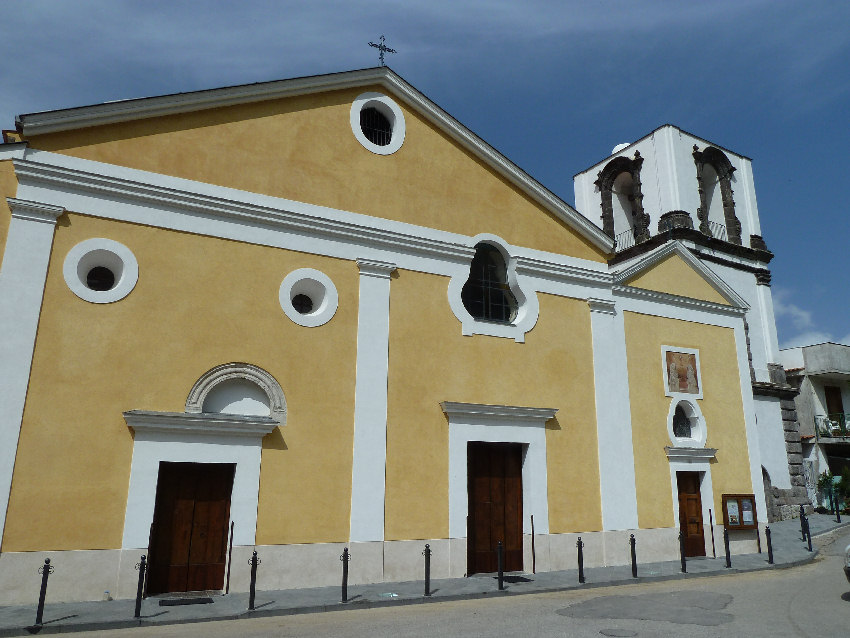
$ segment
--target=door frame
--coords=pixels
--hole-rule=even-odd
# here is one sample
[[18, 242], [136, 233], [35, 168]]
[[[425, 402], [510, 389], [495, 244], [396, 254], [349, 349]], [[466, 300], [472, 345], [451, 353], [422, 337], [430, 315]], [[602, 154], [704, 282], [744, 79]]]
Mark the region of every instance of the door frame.
[[230, 522], [234, 522], [233, 545], [251, 546], [255, 544], [262, 438], [277, 426], [278, 422], [268, 417], [216, 414], [165, 413], [141, 411], [124, 412], [126, 423], [134, 430], [133, 452], [123, 534], [122, 549], [140, 549], [148, 547], [150, 530], [154, 514], [160, 462], [222, 463], [235, 465], [230, 510]]
[[[669, 462], [670, 469], [673, 509], [672, 526], [678, 529], [680, 524], [679, 499], [677, 472], [695, 472], [700, 474], [700, 496], [702, 509], [703, 535], [707, 553], [715, 531], [711, 524], [711, 520], [717, 528], [717, 513], [714, 503], [713, 490], [710, 464], [706, 461], [673, 461]], [[711, 518], [708, 516], [711, 509]], [[715, 539], [715, 547], [717, 544], [717, 539]]]
[[548, 488], [545, 423], [555, 415], [556, 409], [444, 402], [440, 404], [449, 419], [449, 537], [467, 539], [468, 492], [467, 443], [471, 441], [498, 443], [523, 443], [522, 467], [523, 507], [523, 534], [531, 534], [530, 515], [534, 516], [535, 534], [549, 534]]

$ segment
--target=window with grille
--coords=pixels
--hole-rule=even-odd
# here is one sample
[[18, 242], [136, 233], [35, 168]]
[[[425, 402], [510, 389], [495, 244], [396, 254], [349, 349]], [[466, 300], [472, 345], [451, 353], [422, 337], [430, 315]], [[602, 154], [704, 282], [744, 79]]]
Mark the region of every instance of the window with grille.
[[361, 129], [364, 135], [369, 141], [378, 146], [386, 146], [390, 144], [392, 136], [392, 127], [388, 118], [377, 109], [373, 107], [368, 107], [361, 110], [360, 115], [360, 121]]
[[691, 438], [692, 434], [691, 422], [681, 404], [675, 408], [673, 420], [673, 433], [675, 437], [682, 438]]
[[517, 300], [509, 288], [507, 280], [507, 265], [500, 251], [488, 244], [478, 244], [471, 264], [470, 275], [462, 290], [461, 297], [464, 307], [476, 319], [510, 324], [516, 315]]

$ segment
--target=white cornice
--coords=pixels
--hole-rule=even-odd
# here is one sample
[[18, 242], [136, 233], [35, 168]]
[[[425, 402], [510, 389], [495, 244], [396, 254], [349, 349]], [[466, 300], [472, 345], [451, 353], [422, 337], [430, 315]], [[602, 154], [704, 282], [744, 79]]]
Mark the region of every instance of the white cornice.
[[356, 261], [361, 275], [388, 279], [393, 271], [397, 269], [397, 265], [393, 263], [367, 259], [357, 259]]
[[[309, 234], [386, 249], [468, 262], [474, 256], [474, 249], [460, 242], [452, 242], [370, 225], [371, 218], [353, 213], [345, 213], [349, 220], [321, 216], [328, 208], [283, 200], [276, 200], [282, 205], [292, 205], [286, 208], [262, 205], [112, 176], [26, 159], [14, 160], [15, 169], [20, 181], [49, 184], [71, 190], [118, 196], [131, 202], [145, 204], [153, 203], [206, 216], [268, 226], [277, 229]], [[310, 212], [297, 211], [293, 208], [300, 208]], [[138, 171], [140, 177], [145, 173]]]
[[10, 143], [0, 144], [0, 161], [21, 158], [23, 157], [28, 146], [28, 142], [22, 142], [18, 143]]
[[53, 224], [55, 224], [58, 217], [63, 214], [65, 210], [63, 207], [12, 198], [6, 198], [10, 208], [12, 217], [32, 221]]
[[612, 276], [608, 271], [594, 270], [577, 266], [555, 263], [525, 256], [516, 256], [516, 269], [518, 274], [552, 279], [560, 281], [567, 281], [584, 283], [594, 285], [610, 286], [613, 280]]
[[667, 446], [665, 450], [668, 460], [682, 462], [706, 462], [716, 457], [717, 449], [711, 448], [699, 448], [673, 447]]
[[602, 314], [615, 315], [616, 313], [616, 305], [613, 300], [593, 298], [588, 298], [587, 301], [590, 311]]
[[540, 408], [513, 406], [464, 403], [444, 401], [440, 403], [443, 412], [449, 416], [462, 416], [498, 420], [527, 421], [534, 421], [541, 425], [554, 416], [559, 409], [547, 408]]
[[615, 295], [644, 299], [662, 304], [677, 306], [689, 309], [706, 311], [719, 314], [742, 316], [746, 313], [747, 308], [733, 306], [665, 293], [624, 285], [614, 285], [611, 292]]
[[374, 85], [382, 86], [402, 100], [455, 141], [468, 150], [601, 250], [609, 254], [614, 252], [614, 241], [599, 228], [554, 194], [386, 66], [354, 71], [155, 97], [121, 101], [97, 105], [22, 115], [15, 120], [24, 135], [34, 135], [162, 116], [327, 91]]
[[706, 282], [710, 285], [733, 306], [743, 309], [749, 309], [749, 305], [741, 296], [691, 252], [683, 243], [677, 240], [661, 246], [634, 262], [614, 271], [614, 284], [623, 284], [637, 275], [651, 268], [670, 256], [677, 255], [706, 280]]
[[272, 432], [280, 423], [270, 417], [249, 416], [226, 414], [192, 413], [177, 413], [134, 410], [123, 413], [127, 425], [137, 432], [150, 432], [221, 436], [242, 437], [261, 437]]

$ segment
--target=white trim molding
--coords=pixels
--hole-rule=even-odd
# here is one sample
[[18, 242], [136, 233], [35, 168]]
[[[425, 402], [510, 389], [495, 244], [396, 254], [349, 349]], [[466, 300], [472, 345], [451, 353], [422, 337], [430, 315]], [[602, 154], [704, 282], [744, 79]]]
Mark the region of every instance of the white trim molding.
[[65, 211], [64, 207], [8, 197], [7, 202], [10, 208], [12, 218], [36, 222], [45, 223], [55, 226], [57, 220]]
[[554, 417], [558, 410], [557, 408], [542, 408], [466, 403], [443, 401], [440, 405], [444, 413], [450, 417], [462, 417], [496, 421], [512, 421], [518, 425], [537, 426]]
[[614, 299], [591, 298], [586, 301], [589, 308], [593, 354], [593, 376], [595, 408], [595, 422], [597, 433], [597, 456], [603, 530], [638, 529], [638, 510], [635, 483], [635, 464], [629, 392], [611, 393], [610, 388], [629, 388], [624, 316], [618, 309]]
[[[302, 268], [291, 272], [284, 277], [279, 289], [279, 302], [286, 316], [295, 323], [303, 327], [319, 327], [329, 322], [333, 317], [338, 307], [338, 292], [332, 280], [325, 274], [315, 269], [309, 268]], [[293, 299], [299, 295], [306, 295], [312, 303], [312, 309], [306, 313], [302, 313], [293, 306]]]
[[470, 441], [518, 443], [523, 445], [522, 475], [523, 507], [523, 533], [531, 533], [530, 516], [534, 516], [536, 534], [549, 534], [548, 488], [545, 425], [556, 413], [557, 409], [498, 405], [472, 404], [445, 401], [440, 404], [449, 421], [449, 538], [466, 538], [468, 533], [467, 527], [468, 505], [467, 445]]
[[666, 446], [665, 450], [668, 460], [683, 463], [694, 463], [709, 462], [716, 459], [717, 449], [701, 447], [674, 447]]
[[[185, 410], [188, 414], [202, 414], [205, 400], [211, 391], [221, 383], [234, 380], [242, 380], [250, 382], [260, 387], [267, 396], [269, 401], [270, 417], [275, 423], [284, 426], [287, 418], [287, 407], [284, 393], [279, 383], [271, 374], [259, 367], [248, 363], [234, 362], [214, 367], [202, 375], [194, 385], [190, 391], [186, 401]], [[236, 418], [236, 415], [218, 415], [222, 418], [231, 417]]]
[[384, 521], [386, 454], [390, 291], [391, 274], [396, 268], [396, 264], [366, 259], [356, 259], [360, 271], [355, 393], [354, 428], [350, 525], [350, 541], [355, 542], [384, 541]]
[[[404, 141], [406, 132], [405, 120], [403, 112], [396, 102], [387, 96], [376, 92], [366, 92], [361, 94], [353, 101], [350, 111], [350, 124], [355, 137], [364, 148], [378, 155], [389, 155], [394, 153], [400, 148]], [[362, 111], [367, 108], [374, 108], [389, 120], [391, 132], [389, 143], [383, 146], [375, 144], [366, 137], [362, 130], [360, 116]]]
[[[696, 401], [678, 396], [672, 399], [667, 418], [667, 431], [673, 448], [691, 449], [704, 448], [707, 438], [707, 426], [703, 415]], [[677, 437], [674, 433], [673, 424], [676, 408], [681, 406], [690, 423], [691, 437]]]
[[233, 545], [255, 545], [262, 438], [278, 426], [278, 422], [269, 417], [236, 415], [170, 413], [133, 410], [123, 414], [127, 425], [134, 430], [132, 458], [122, 544], [122, 549], [136, 549], [147, 548], [155, 507], [160, 462], [223, 463], [235, 464], [235, 471], [231, 496], [230, 521], [234, 523]]
[[[138, 280], [139, 266], [136, 258], [129, 248], [114, 240], [103, 238], [91, 238], [77, 244], [68, 252], [63, 265], [63, 276], [70, 290], [78, 297], [86, 301], [98, 304], [116, 302], [126, 297], [134, 288]], [[88, 272], [95, 267], [104, 267], [111, 271], [116, 279], [114, 284], [109, 290], [96, 290], [89, 287], [86, 280]]]
[[7, 198], [11, 213], [0, 269], [0, 407], [0, 514], [0, 542], [3, 534], [28, 386], [56, 221], [64, 211], [62, 207], [23, 199]]
[[184, 434], [188, 436], [195, 435], [210, 435], [236, 437], [262, 437], [272, 432], [280, 424], [274, 418], [248, 415], [199, 413], [174, 413], [138, 410], [124, 412], [125, 423], [136, 432]]

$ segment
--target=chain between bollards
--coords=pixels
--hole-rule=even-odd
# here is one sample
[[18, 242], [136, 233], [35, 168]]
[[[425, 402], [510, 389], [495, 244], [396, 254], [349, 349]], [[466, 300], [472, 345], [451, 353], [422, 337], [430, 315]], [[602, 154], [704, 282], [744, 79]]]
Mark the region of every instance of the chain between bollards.
[[255, 610], [256, 579], [257, 577], [257, 567], [261, 562], [257, 555], [257, 551], [253, 551], [251, 559], [248, 561], [251, 568], [250, 573], [249, 600], [248, 610]]
[[773, 550], [772, 546], [771, 533], [769, 526], [765, 526], [765, 535], [767, 544], [768, 558], [768, 564], [774, 564]]
[[429, 544], [426, 544], [424, 549], [422, 553], [425, 558], [425, 583], [424, 596], [428, 597], [431, 596], [430, 585], [430, 562], [432, 551]]
[[634, 534], [630, 534], [630, 540], [629, 538], [630, 547], [631, 561], [632, 577], [637, 579], [637, 573], [636, 550], [636, 540]]
[[49, 575], [55, 571], [54, 568], [50, 563], [50, 559], [46, 558], [43, 566], [39, 567], [38, 572], [42, 577], [35, 624], [40, 627], [43, 623], [43, 615], [47, 586]]
[[578, 580], [580, 584], [585, 583], [584, 567], [583, 552], [583, 548], [584, 544], [581, 539], [581, 537], [578, 537], [577, 544], [578, 575]]
[[681, 573], [687, 573], [686, 559], [685, 548], [685, 540], [684, 531], [680, 527], [679, 536], [679, 546], [681, 566]]
[[340, 557], [340, 561], [342, 561], [342, 574], [341, 597], [341, 602], [344, 603], [348, 602], [348, 570], [349, 572], [348, 564], [351, 558], [348, 548], [345, 546], [343, 553]]
[[146, 555], [142, 555], [139, 563], [134, 566], [139, 572], [134, 613], [134, 618], [140, 618], [141, 614], [141, 607], [144, 590], [145, 578], [147, 566], [147, 560]]
[[731, 558], [730, 551], [729, 534], [728, 530], [724, 528], [724, 543], [726, 568], [731, 568]]
[[504, 590], [504, 548], [501, 539], [497, 544], [497, 557], [498, 579], [498, 588], [500, 591]]

